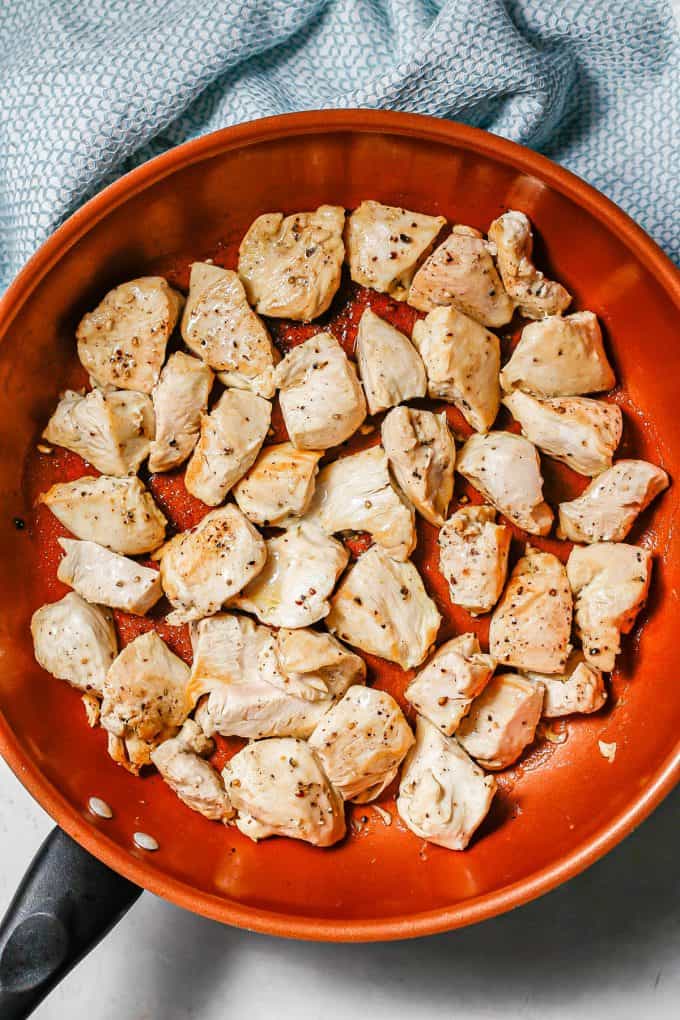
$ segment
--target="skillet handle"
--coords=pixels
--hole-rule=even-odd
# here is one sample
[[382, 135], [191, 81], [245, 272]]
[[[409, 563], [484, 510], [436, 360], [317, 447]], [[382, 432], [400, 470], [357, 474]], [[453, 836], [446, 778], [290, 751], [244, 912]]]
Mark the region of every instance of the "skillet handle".
[[0, 1017], [4, 1020], [20, 1020], [30, 1015], [42, 1000], [85, 954], [91, 950], [136, 901], [142, 890], [97, 860], [57, 827], [48, 836], [29, 867], [0, 926]]

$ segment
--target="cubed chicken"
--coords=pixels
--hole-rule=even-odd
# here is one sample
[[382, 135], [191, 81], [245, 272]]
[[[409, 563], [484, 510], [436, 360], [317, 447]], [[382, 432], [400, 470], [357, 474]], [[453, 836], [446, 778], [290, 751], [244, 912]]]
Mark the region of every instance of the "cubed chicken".
[[59, 543], [65, 553], [58, 566], [57, 575], [58, 579], [71, 587], [90, 603], [99, 604], [142, 616], [161, 598], [162, 592], [159, 571], [144, 566], [132, 559], [119, 555], [93, 542], [60, 538]]
[[117, 639], [112, 615], [108, 610], [90, 604], [75, 592], [70, 592], [57, 602], [42, 606], [32, 615], [31, 624], [35, 658], [41, 667], [59, 679], [65, 680], [76, 689], [101, 695], [107, 672], [117, 654]]
[[574, 542], [616, 542], [624, 540], [638, 516], [669, 484], [668, 474], [663, 470], [645, 460], [619, 460], [610, 468], [595, 478], [578, 498], [560, 504], [558, 536]]
[[188, 347], [208, 365], [220, 374], [220, 380], [228, 387], [251, 390], [262, 397], [271, 398], [275, 391], [273, 376], [278, 356], [264, 323], [249, 305], [244, 287], [237, 273], [209, 263], [197, 262], [191, 266], [190, 287], [182, 319], [182, 335]]
[[495, 668], [495, 660], [489, 655], [482, 653], [477, 636], [472, 633], [466, 633], [452, 639], [440, 646], [406, 689], [405, 696], [418, 712], [438, 727], [445, 735], [450, 736], [455, 732], [461, 720], [468, 712], [473, 699], [479, 695], [489, 681]]
[[507, 673], [496, 675], [474, 701], [469, 713], [462, 721], [455, 735], [467, 753], [486, 769], [499, 770], [511, 766], [534, 739], [537, 725], [541, 716], [544, 697], [543, 685], [518, 674]]
[[283, 527], [292, 519], [303, 516], [307, 510], [313, 497], [318, 469], [318, 464], [323, 451], [297, 450], [290, 442], [264, 447], [254, 465], [233, 488], [233, 495], [242, 512], [254, 523], [259, 525]]
[[237, 813], [236, 825], [242, 833], [254, 841], [272, 836], [284, 836], [305, 841], [317, 846], [330, 846], [342, 838], [346, 831], [343, 801], [325, 775], [316, 755], [304, 741], [291, 738], [273, 738], [255, 742], [245, 747], [230, 759], [222, 773], [227, 793]]
[[652, 562], [652, 556], [647, 550], [629, 544], [602, 542], [583, 547], [574, 547], [567, 563], [567, 574], [574, 596], [574, 615], [577, 634], [581, 640], [586, 661], [591, 665], [606, 672], [612, 671], [621, 643], [621, 635], [629, 632], [646, 599], [649, 588]]
[[415, 745], [409, 753], [403, 768], [396, 806], [400, 816], [409, 829], [422, 839], [451, 850], [464, 850], [488, 813], [497, 788], [496, 779], [485, 774], [466, 753], [455, 738], [446, 737], [426, 719], [421, 716], [417, 719]]
[[532, 534], [545, 535], [550, 531], [553, 519], [553, 512], [543, 498], [543, 481], [539, 456], [533, 444], [521, 436], [503, 431], [495, 431], [486, 435], [473, 435], [464, 445], [458, 456], [457, 469], [486, 499], [515, 524]]
[[344, 577], [331, 602], [331, 611], [325, 620], [328, 628], [344, 641], [365, 651], [397, 663], [404, 669], [414, 668], [423, 662], [436, 639], [441, 619], [435, 604], [428, 595], [416, 567], [410, 562], [401, 563], [394, 560], [379, 546], [375, 545], [360, 556]]
[[487, 432], [497, 416], [500, 404], [499, 372], [500, 368], [500, 344], [497, 336], [455, 307], [437, 307], [413, 326], [413, 340], [424, 362], [427, 374], [429, 397], [454, 403], [474, 430], [480, 432]]
[[571, 304], [571, 295], [561, 284], [546, 278], [542, 272], [535, 267], [532, 260], [533, 246], [533, 235], [529, 218], [522, 212], [510, 210], [492, 222], [488, 232], [489, 241], [496, 245], [498, 266], [506, 291], [517, 305], [521, 315], [534, 319], [541, 319], [553, 315], [559, 315]]
[[260, 314], [306, 321], [316, 318], [327, 310], [339, 286], [344, 255], [343, 233], [346, 213], [342, 207], [323, 205], [313, 212], [305, 212], [285, 217], [280, 212], [260, 216], [253, 222], [240, 245], [238, 270], [249, 300]]
[[280, 405], [290, 440], [297, 449], [323, 450], [338, 445], [351, 436], [364, 421], [367, 411], [364, 395], [353, 363], [349, 361], [338, 341], [329, 333], [322, 332], [290, 350], [276, 370], [276, 383], [280, 390]]
[[501, 385], [507, 391], [518, 388], [542, 397], [574, 396], [610, 390], [615, 384], [616, 379], [605, 352], [600, 327], [596, 315], [589, 311], [581, 311], [565, 317], [551, 316], [540, 321], [528, 324], [522, 331], [520, 340], [511, 357], [501, 372]]
[[180, 313], [184, 298], [161, 277], [143, 277], [120, 285], [109, 292], [95, 310], [86, 314], [79, 323], [76, 333], [79, 358], [86, 370], [100, 386], [108, 386], [150, 394], [158, 381], [165, 356], [166, 346]]
[[217, 506], [223, 502], [231, 488], [242, 477], [255, 461], [270, 427], [272, 407], [270, 401], [244, 390], [231, 389], [224, 392], [211, 412], [201, 418], [200, 437], [188, 463], [185, 475], [185, 484], [188, 491], [209, 506]]
[[539, 399], [518, 389], [504, 397], [503, 402], [521, 427], [523, 435], [546, 454], [563, 462], [580, 474], [591, 476], [601, 473], [611, 466], [613, 456], [622, 436], [622, 414], [618, 405], [583, 397], [567, 397]]
[[150, 449], [149, 470], [154, 473], [168, 471], [181, 465], [192, 452], [198, 440], [202, 415], [207, 412], [209, 396], [214, 379], [211, 369], [203, 362], [182, 352], [176, 352], [170, 356], [161, 373], [159, 382], [153, 390], [153, 404], [156, 422], [156, 433]]
[[345, 236], [347, 255], [352, 281], [386, 294], [398, 300], [405, 300], [415, 271], [423, 259], [431, 250], [437, 236], [446, 223], [445, 218], [426, 215], [366, 199], [357, 207], [348, 219]]
[[359, 372], [370, 414], [376, 414], [409, 399], [425, 396], [427, 385], [425, 370], [421, 357], [407, 336], [402, 333], [367, 307], [363, 313], [359, 323], [355, 350]]
[[322, 718], [309, 739], [309, 745], [316, 753], [328, 778], [344, 800], [359, 803], [366, 803], [377, 798], [396, 776], [401, 763], [414, 742], [413, 734], [397, 702], [387, 692], [356, 685]]
[[194, 720], [187, 719], [178, 734], [157, 746], [151, 753], [151, 760], [167, 784], [188, 807], [210, 819], [226, 824], [236, 814], [225, 789], [221, 774], [206, 760], [214, 751], [213, 741], [208, 738]]
[[602, 673], [600, 670], [586, 662], [582, 651], [576, 650], [571, 653], [562, 673], [558, 676], [528, 671], [527, 675], [531, 680], [541, 682], [545, 689], [545, 695], [542, 715], [547, 718], [554, 718], [577, 714], [588, 714], [599, 710], [605, 703], [607, 695]]
[[163, 541], [167, 522], [148, 491], [138, 477], [128, 478], [82, 476], [77, 480], [55, 484], [39, 497], [39, 502], [45, 504], [63, 525], [79, 539], [95, 542], [123, 555], [137, 555], [157, 549]]
[[449, 518], [439, 532], [439, 569], [449, 584], [450, 598], [453, 603], [461, 606], [473, 615], [489, 612], [496, 604], [503, 589], [507, 573], [511, 534], [508, 526], [496, 524], [496, 511], [492, 506], [463, 506]]
[[435, 526], [441, 526], [444, 522], [453, 491], [455, 456], [455, 445], [448, 427], [446, 415], [404, 407], [397, 407], [388, 413], [383, 422], [381, 432], [383, 446], [392, 472], [401, 490], [426, 520]]
[[497, 662], [521, 669], [551, 674], [563, 672], [571, 649], [572, 597], [565, 567], [555, 555], [528, 546], [524, 556], [515, 565], [502, 598], [493, 615], [490, 626], [489, 641], [490, 653]]

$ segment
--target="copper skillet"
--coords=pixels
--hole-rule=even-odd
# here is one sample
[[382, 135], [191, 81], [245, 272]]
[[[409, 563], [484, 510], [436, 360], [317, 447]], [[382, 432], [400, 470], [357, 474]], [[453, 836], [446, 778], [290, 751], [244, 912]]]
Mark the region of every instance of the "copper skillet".
[[[74, 323], [112, 284], [157, 269], [180, 279], [190, 258], [222, 250], [225, 261], [253, 216], [270, 209], [297, 210], [332, 201], [351, 207], [367, 196], [483, 227], [505, 206], [524, 208], [538, 229], [540, 264], [570, 287], [577, 307], [593, 309], [603, 322], [617, 370], [626, 421], [625, 452], [650, 457], [680, 479], [680, 432], [677, 421], [679, 279], [673, 266], [648, 237], [612, 203], [570, 173], [520, 146], [462, 125], [410, 115], [362, 110], [313, 112], [263, 120], [219, 132], [175, 149], [131, 173], [90, 201], [49, 239], [17, 278], [0, 304], [0, 577], [0, 750], [24, 785], [61, 826], [42, 849], [7, 917], [0, 938], [0, 1000], [3, 1016], [24, 1016], [133, 901], [141, 886], [193, 911], [235, 925], [288, 937], [360, 941], [414, 937], [470, 924], [526, 902], [580, 871], [616, 844], [669, 792], [680, 774], [680, 687], [667, 674], [676, 660], [676, 606], [680, 582], [680, 548], [671, 541], [680, 492], [676, 485], [640, 524], [637, 534], [657, 552], [655, 585], [642, 630], [633, 635], [613, 684], [613, 708], [599, 716], [569, 724], [566, 743], [539, 745], [522, 767], [507, 775], [495, 811], [469, 852], [458, 855], [423, 845], [395, 823], [387, 827], [374, 811], [347, 842], [325, 853], [292, 841], [275, 840], [256, 846], [186, 810], [156, 777], [137, 781], [108, 761], [101, 733], [85, 729], [78, 697], [63, 684], [47, 680], [33, 662], [28, 631], [29, 614], [54, 588], [49, 536], [41, 532], [30, 505], [36, 481], [33, 454], [37, 433], [72, 371]], [[421, 567], [442, 609], [451, 612], [432, 565], [432, 536], [423, 535]], [[161, 849], [152, 855], [133, 847], [132, 834], [139, 829], [155, 835]], [[86, 807], [94, 793], [113, 805], [113, 820], [97, 820]], [[374, 679], [399, 694], [404, 676], [374, 672]], [[613, 764], [599, 752], [598, 739], [618, 744]], [[333, 325], [351, 340], [351, 314], [339, 315]], [[178, 514], [192, 512], [176, 492], [168, 495]], [[19, 516], [33, 525], [21, 532], [12, 523]], [[470, 624], [452, 615], [453, 627]]]

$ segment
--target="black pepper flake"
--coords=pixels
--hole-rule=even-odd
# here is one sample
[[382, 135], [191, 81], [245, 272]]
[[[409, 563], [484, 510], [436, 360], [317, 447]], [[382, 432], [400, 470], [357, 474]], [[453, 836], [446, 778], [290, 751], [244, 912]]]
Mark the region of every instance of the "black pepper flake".
[[17, 516], [13, 518], [13, 523], [14, 527], [18, 530], [24, 530], [26, 526], [26, 521], [22, 518]]

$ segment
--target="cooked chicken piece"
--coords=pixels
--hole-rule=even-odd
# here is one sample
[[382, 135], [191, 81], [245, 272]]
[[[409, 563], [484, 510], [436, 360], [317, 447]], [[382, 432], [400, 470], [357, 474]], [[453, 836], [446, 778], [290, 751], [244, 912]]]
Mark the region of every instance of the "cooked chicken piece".
[[182, 335], [188, 347], [219, 374], [224, 386], [250, 390], [263, 397], [272, 398], [275, 392], [273, 375], [278, 356], [264, 323], [249, 305], [243, 285], [237, 273], [209, 263], [197, 262], [191, 266], [190, 289], [182, 319]]
[[207, 738], [195, 721], [187, 718], [177, 736], [163, 742], [151, 752], [151, 760], [170, 787], [188, 807], [210, 819], [227, 823], [235, 814], [220, 774], [205, 758], [212, 754], [214, 749], [213, 741]]
[[109, 755], [131, 772], [137, 774], [140, 768], [151, 763], [151, 752], [155, 747], [176, 734], [188, 715], [190, 708], [187, 693], [190, 671], [188, 666], [172, 652], [153, 629], [137, 637], [122, 650], [108, 670], [104, 683], [101, 724], [109, 735]]
[[66, 390], [42, 435], [47, 441], [75, 452], [103, 473], [118, 476], [134, 475], [142, 462], [148, 455], [154, 432], [154, 413], [150, 398], [144, 394], [121, 390], [105, 393], [97, 388], [86, 394]]
[[272, 406], [269, 401], [248, 391], [231, 389], [224, 392], [211, 412], [201, 417], [200, 437], [188, 463], [185, 475], [185, 484], [188, 491], [208, 505], [215, 506], [221, 504], [232, 487], [254, 463], [265, 439], [270, 425]]
[[413, 734], [397, 702], [388, 694], [382, 691], [361, 686], [353, 686], [345, 695], [320, 721], [309, 739], [309, 745], [316, 753], [328, 778], [344, 800], [365, 803], [378, 797], [394, 778], [403, 759], [414, 742]]
[[428, 380], [428, 392], [431, 397], [453, 403], [460, 411], [475, 431], [487, 432], [497, 416], [500, 404], [499, 372], [500, 368], [500, 343], [495, 335], [454, 307], [440, 307], [430, 312], [425, 319], [417, 321], [413, 329], [413, 340], [425, 364]]
[[570, 397], [538, 399], [518, 389], [504, 397], [503, 401], [521, 427], [524, 436], [545, 453], [565, 463], [578, 473], [590, 476], [598, 474], [611, 466], [614, 453], [620, 441], [622, 432], [622, 414], [619, 406], [585, 397]]
[[326, 777], [315, 754], [304, 741], [290, 738], [273, 738], [249, 744], [231, 758], [222, 773], [228, 795], [237, 812], [236, 825], [242, 833], [255, 841], [275, 835], [303, 840], [317, 846], [330, 846], [342, 838], [346, 831], [343, 802]]
[[620, 460], [602, 474], [596, 477], [578, 498], [559, 504], [559, 520], [558, 537], [577, 542], [621, 541], [625, 539], [638, 515], [669, 485], [668, 475], [661, 468], [642, 460]]
[[454, 227], [453, 232], [429, 257], [415, 275], [409, 292], [408, 303], [417, 309], [428, 312], [438, 306], [452, 305], [484, 326], [499, 327], [509, 322], [513, 315], [514, 305], [504, 288], [487, 244], [478, 232], [465, 227]]
[[458, 455], [457, 470], [473, 485], [503, 514], [520, 527], [532, 534], [545, 535], [550, 531], [553, 519], [553, 512], [543, 498], [543, 482], [539, 457], [535, 448], [526, 438], [504, 431], [495, 431], [486, 435], [474, 435], [467, 441]]
[[318, 527], [303, 521], [282, 534], [266, 540], [267, 559], [263, 569], [229, 605], [254, 614], [263, 623], [276, 627], [298, 628], [307, 626], [319, 621], [328, 614], [330, 607], [328, 600], [340, 575], [347, 565], [349, 553], [341, 543], [330, 537]]
[[343, 640], [365, 651], [397, 663], [404, 669], [411, 669], [423, 662], [436, 638], [441, 620], [439, 612], [427, 593], [417, 569], [411, 562], [400, 563], [391, 558], [380, 546], [375, 545], [361, 555], [345, 576], [331, 602], [331, 611], [325, 620], [328, 628]]
[[156, 552], [155, 557], [160, 560], [161, 584], [175, 611], [166, 618], [169, 625], [178, 625], [216, 613], [228, 599], [237, 594], [263, 569], [267, 555], [264, 540], [253, 526], [232, 503], [206, 515], [196, 527], [176, 535]]
[[519, 343], [501, 373], [500, 380], [504, 391], [510, 391], [516, 387], [543, 397], [572, 396], [610, 390], [617, 381], [604, 349], [600, 327], [596, 316], [590, 311], [581, 311], [565, 317], [553, 316], [527, 325], [522, 331]]
[[314, 495], [304, 519], [318, 525], [329, 534], [351, 530], [368, 532], [389, 556], [401, 561], [406, 560], [416, 546], [415, 515], [412, 508], [393, 485], [389, 475], [387, 455], [381, 446], [374, 446], [359, 453], [336, 460], [320, 471]]
[[341, 443], [355, 432], [365, 419], [367, 411], [364, 395], [353, 364], [346, 356], [341, 346], [330, 333], [322, 332], [291, 349], [277, 368], [275, 375], [276, 384], [280, 389], [280, 403], [284, 421], [291, 441], [297, 449], [323, 450]]
[[233, 495], [243, 513], [254, 523], [259, 525], [284, 527], [290, 519], [302, 516], [308, 508], [314, 492], [319, 460], [323, 451], [298, 450], [289, 442], [266, 447], [261, 452], [253, 466], [233, 488]]
[[436, 526], [442, 525], [452, 496], [454, 483], [455, 445], [448, 427], [445, 413], [438, 415], [432, 412], [404, 407], [396, 407], [383, 420], [381, 432], [383, 446], [388, 458], [390, 468], [400, 488], [426, 520]]
[[160, 572], [143, 566], [134, 560], [119, 555], [93, 542], [60, 538], [59, 543], [66, 554], [59, 563], [57, 574], [58, 579], [68, 585], [89, 602], [119, 609], [137, 615], [144, 615], [162, 596]]
[[591, 665], [609, 673], [614, 668], [615, 658], [620, 649], [620, 637], [632, 629], [637, 615], [646, 600], [650, 581], [652, 557], [648, 550], [628, 544], [602, 542], [583, 547], [574, 547], [567, 563], [567, 574], [574, 596], [574, 615], [577, 634], [581, 640], [586, 661]]
[[416, 727], [416, 744], [409, 753], [403, 768], [396, 806], [400, 816], [410, 830], [423, 839], [451, 850], [464, 850], [488, 812], [497, 788], [495, 778], [486, 775], [470, 758], [455, 738], [448, 738], [426, 719], [419, 715]]
[[446, 522], [438, 535], [440, 571], [448, 582], [451, 601], [476, 615], [490, 611], [498, 601], [506, 579], [511, 538], [510, 528], [496, 524], [496, 511], [491, 506], [468, 506], [458, 509]]
[[154, 550], [163, 542], [167, 521], [154, 502], [152, 496], [137, 477], [127, 478], [83, 476], [77, 480], [56, 484], [39, 497], [39, 502], [44, 503], [63, 525], [79, 539], [95, 542], [123, 555], [137, 555]]
[[356, 357], [370, 415], [395, 406], [408, 399], [425, 396], [427, 384], [424, 366], [420, 356], [407, 336], [382, 319], [367, 307], [363, 313], [359, 325], [356, 342]]
[[544, 691], [542, 683], [532, 681], [518, 674], [508, 673], [495, 676], [475, 700], [468, 715], [463, 719], [456, 733], [456, 737], [468, 754], [488, 770], [498, 770], [506, 768], [517, 760], [525, 748], [533, 741], [542, 710]]
[[368, 200], [362, 202], [348, 219], [345, 236], [347, 253], [352, 281], [390, 295], [397, 300], [405, 300], [414, 274], [423, 257], [429, 253], [439, 232], [446, 224], [445, 218], [426, 215]]
[[161, 277], [143, 277], [123, 284], [110, 291], [96, 308], [82, 318], [76, 332], [79, 360], [100, 386], [111, 386], [150, 394], [158, 379], [165, 357], [166, 346], [177, 321], [184, 298]]
[[500, 663], [522, 669], [551, 674], [563, 672], [571, 649], [572, 597], [565, 567], [555, 555], [527, 546], [525, 554], [515, 565], [502, 598], [492, 617], [489, 635], [490, 654]]
[[160, 379], [153, 392], [153, 401], [156, 423], [156, 434], [150, 450], [149, 469], [153, 473], [171, 470], [184, 462], [192, 451], [198, 440], [202, 415], [207, 412], [208, 400], [214, 379], [211, 369], [200, 360], [177, 351], [170, 356], [160, 375]]
[[366, 668], [362, 659], [344, 647], [329, 634], [308, 630], [281, 630], [277, 633], [243, 616], [223, 613], [192, 625], [191, 632], [194, 655], [189, 693], [192, 705], [207, 695], [197, 709], [197, 719], [206, 733], [255, 739], [274, 736], [308, 737], [320, 719], [351, 685], [365, 683]]
[[506, 291], [518, 306], [521, 315], [535, 319], [540, 319], [553, 315], [559, 315], [571, 304], [571, 295], [560, 283], [545, 278], [544, 274], [535, 267], [532, 261], [533, 235], [530, 221], [524, 213], [510, 210], [492, 222], [488, 232], [489, 241], [496, 245], [498, 266]]
[[607, 697], [602, 672], [585, 661], [582, 651], [576, 650], [570, 654], [562, 674], [557, 676], [528, 671], [527, 676], [534, 681], [540, 681], [545, 689], [545, 695], [542, 715], [547, 718], [554, 718], [578, 713], [585, 714], [595, 712], [603, 706]]
[[495, 668], [495, 660], [489, 655], [482, 653], [477, 636], [472, 633], [466, 633], [450, 640], [440, 646], [406, 689], [405, 696], [420, 714], [432, 722], [447, 736], [452, 735], [469, 709], [473, 699], [478, 696], [489, 681]]
[[339, 286], [344, 255], [343, 232], [346, 215], [342, 207], [322, 205], [314, 212], [307, 212], [285, 217], [280, 213], [265, 214], [257, 218], [247, 232], [240, 246], [238, 271], [250, 301], [260, 314], [306, 321], [316, 318], [327, 310]]
[[75, 592], [70, 592], [57, 602], [42, 606], [32, 615], [31, 624], [35, 658], [43, 669], [81, 691], [102, 693], [106, 674], [117, 653], [117, 640], [112, 615], [106, 610], [98, 606], [91, 605]]

